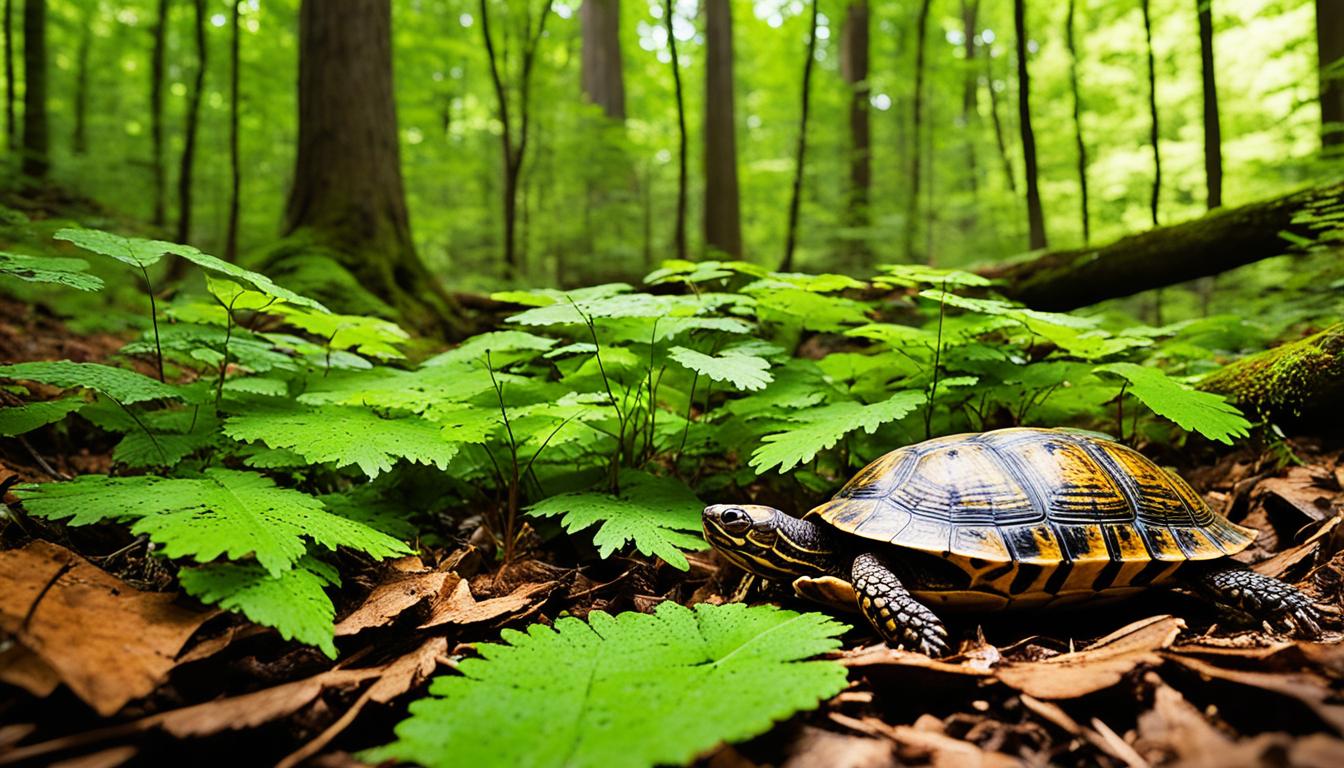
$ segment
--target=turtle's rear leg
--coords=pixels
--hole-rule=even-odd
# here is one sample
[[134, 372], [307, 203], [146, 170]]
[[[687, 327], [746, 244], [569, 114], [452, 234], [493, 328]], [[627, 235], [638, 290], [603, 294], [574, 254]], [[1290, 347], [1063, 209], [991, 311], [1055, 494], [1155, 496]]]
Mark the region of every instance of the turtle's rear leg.
[[934, 657], [949, 654], [946, 629], [941, 620], [928, 608], [917, 601], [901, 583], [895, 573], [874, 554], [865, 553], [857, 556], [852, 563], [852, 580], [859, 609], [882, 638], [890, 644], [918, 651]]
[[1254, 572], [1238, 564], [1220, 562], [1211, 565], [1194, 568], [1185, 575], [1187, 583], [1216, 604], [1222, 611], [1251, 624], [1264, 623], [1276, 630], [1307, 637], [1316, 637], [1322, 632], [1319, 623], [1320, 615], [1312, 600], [1295, 587], [1283, 581]]

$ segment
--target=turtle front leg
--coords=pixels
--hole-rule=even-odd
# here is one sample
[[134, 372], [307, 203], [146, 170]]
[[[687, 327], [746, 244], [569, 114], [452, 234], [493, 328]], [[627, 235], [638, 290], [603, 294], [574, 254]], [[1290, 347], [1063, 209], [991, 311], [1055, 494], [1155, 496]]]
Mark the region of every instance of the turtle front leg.
[[1195, 569], [1186, 576], [1187, 583], [1214, 602], [1222, 611], [1250, 624], [1264, 623], [1273, 629], [1307, 637], [1315, 637], [1321, 633], [1319, 612], [1312, 601], [1298, 589], [1280, 580], [1257, 573], [1237, 564], [1218, 563]]
[[857, 555], [853, 562], [851, 583], [854, 587], [859, 609], [882, 638], [892, 645], [914, 650], [936, 657], [948, 654], [947, 630], [940, 619], [928, 608], [917, 601], [901, 583], [896, 574], [876, 556], [870, 553]]

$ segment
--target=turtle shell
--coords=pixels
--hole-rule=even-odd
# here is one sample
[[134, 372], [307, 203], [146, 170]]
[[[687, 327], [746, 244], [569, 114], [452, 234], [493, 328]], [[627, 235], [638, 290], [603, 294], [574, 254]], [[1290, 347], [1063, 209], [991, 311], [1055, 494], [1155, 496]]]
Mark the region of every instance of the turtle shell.
[[808, 513], [841, 531], [867, 539], [937, 556], [956, 565], [966, 578], [923, 589], [942, 603], [1048, 602], [1071, 596], [1090, 597], [1099, 592], [1131, 591], [1167, 580], [1182, 562], [1222, 558], [1247, 548], [1256, 534], [1214, 513], [1182, 479], [1121, 444], [1065, 430], [1019, 428], [938, 438], [889, 452], [860, 471], [833, 499]]

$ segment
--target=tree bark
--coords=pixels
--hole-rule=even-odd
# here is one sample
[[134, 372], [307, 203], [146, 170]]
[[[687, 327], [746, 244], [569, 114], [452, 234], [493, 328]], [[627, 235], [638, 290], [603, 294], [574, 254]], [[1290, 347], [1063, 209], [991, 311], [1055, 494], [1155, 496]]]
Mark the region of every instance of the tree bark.
[[83, 155], [87, 153], [88, 145], [87, 130], [88, 82], [88, 68], [93, 36], [92, 31], [92, 22], [98, 5], [92, 4], [86, 10], [82, 23], [76, 55], [76, 69], [74, 103], [74, 125], [72, 135], [72, 150], [75, 155]]
[[1016, 36], [1018, 83], [1018, 103], [1021, 139], [1023, 144], [1024, 166], [1029, 235], [1029, 248], [1033, 250], [1047, 247], [1047, 243], [1042, 206], [1038, 188], [1038, 176], [1035, 139], [1031, 123], [1029, 78], [1027, 56], [1027, 41], [1025, 0], [1014, 0], [1014, 20]]
[[922, 134], [923, 130], [925, 57], [927, 34], [927, 21], [932, 0], [921, 0], [916, 19], [916, 43], [914, 73], [914, 86], [912, 110], [912, 151], [909, 164], [910, 190], [906, 212], [904, 254], [907, 262], [916, 262], [915, 243], [918, 228], [923, 157]]
[[1199, 389], [1222, 394], [1252, 417], [1269, 422], [1281, 422], [1319, 411], [1326, 416], [1339, 417], [1338, 396], [1344, 389], [1344, 322], [1301, 340], [1285, 344], [1238, 360], [1208, 374], [1198, 384]]
[[194, 35], [197, 63], [193, 85], [188, 95], [184, 129], [184, 145], [181, 157], [178, 181], [178, 217], [176, 231], [176, 240], [184, 244], [190, 240], [193, 206], [193, 190], [196, 143], [199, 123], [199, 115], [207, 63], [207, 47], [205, 33], [205, 0], [194, 0]]
[[1336, 0], [1316, 0], [1316, 35], [1318, 50], [1318, 70], [1320, 78], [1321, 132], [1322, 147], [1326, 149], [1344, 145], [1344, 70], [1344, 22], [1344, 4]]
[[602, 108], [607, 117], [620, 121], [625, 119], [626, 113], [620, 40], [620, 0], [583, 0], [580, 15], [582, 31], [582, 88], [589, 100]]
[[153, 203], [151, 221], [156, 227], [162, 227], [166, 221], [166, 178], [164, 157], [163, 106], [163, 87], [166, 46], [166, 30], [169, 17], [169, 0], [157, 0], [155, 22], [152, 28], [153, 43], [151, 50], [150, 73], [150, 120], [151, 126]]
[[240, 20], [242, 0], [233, 0], [230, 24], [230, 63], [229, 144], [230, 192], [226, 233], [225, 260], [236, 263], [237, 257], [237, 241], [240, 213], [241, 180], [239, 146], [240, 49]]
[[979, 120], [977, 98], [979, 72], [976, 64], [978, 13], [980, 0], [962, 0], [961, 5], [964, 40], [965, 63], [963, 83], [962, 114], [962, 126], [966, 136], [965, 149], [968, 174], [968, 184], [973, 200], [978, 199], [978, 161], [976, 149], [977, 128]]
[[805, 169], [806, 141], [810, 110], [810, 88], [815, 55], [818, 13], [818, 0], [812, 0], [809, 33], [803, 72], [801, 90], [801, 110], [795, 156], [795, 170], [787, 222], [785, 254], [779, 270], [788, 272], [793, 270], [797, 228], [799, 217]]
[[22, 158], [21, 171], [24, 176], [37, 180], [45, 178], [49, 169], [49, 144], [47, 106], [46, 0], [25, 0], [23, 17], [24, 33], [24, 79], [25, 83]]
[[1073, 117], [1077, 158], [1077, 168], [1081, 196], [1080, 209], [1083, 238], [1085, 244], [1090, 243], [1089, 191], [1087, 180], [1087, 169], [1088, 161], [1081, 120], [1081, 102], [1078, 81], [1078, 60], [1075, 36], [1075, 10], [1076, 0], [1069, 0], [1066, 24], [1066, 40], [1070, 58], [1070, 84], [1073, 102]]
[[419, 259], [412, 242], [401, 174], [392, 72], [390, 0], [346, 0], [339, 5], [322, 0], [302, 0], [299, 16], [299, 136], [294, 178], [286, 209], [286, 234], [307, 234], [364, 288], [391, 306], [403, 320], [422, 329], [452, 330], [450, 312], [454, 304]]
[[1149, 0], [1140, 0], [1145, 35], [1148, 85], [1148, 95], [1150, 114], [1150, 141], [1153, 152], [1154, 164], [1154, 174], [1150, 207], [1151, 220], [1154, 227], [1159, 226], [1159, 203], [1162, 175], [1159, 142], [1159, 119], [1156, 96], [1155, 60], [1152, 41], [1150, 6]]
[[504, 176], [502, 198], [505, 235], [504, 242], [504, 270], [506, 278], [511, 279], [521, 274], [523, 267], [517, 249], [518, 194], [522, 168], [525, 161], [531, 115], [530, 102], [530, 87], [535, 56], [554, 0], [546, 0], [535, 32], [527, 25], [522, 56], [522, 69], [520, 74], [518, 108], [519, 117], [516, 127], [511, 117], [508, 90], [505, 84], [501, 57], [497, 54], [491, 30], [488, 0], [480, 0], [479, 7], [483, 40], [486, 50], [502, 128], [501, 143]]
[[15, 87], [16, 83], [14, 63], [13, 42], [13, 0], [4, 0], [3, 13], [3, 39], [5, 51], [4, 62], [6, 93], [5, 113], [6, 123], [6, 148], [12, 152], [18, 148], [18, 127], [15, 114]]
[[706, 36], [705, 170], [705, 199], [704, 222], [705, 246], [708, 251], [716, 251], [733, 258], [740, 258], [742, 254], [735, 129], [732, 26], [730, 0], [705, 0]]
[[669, 44], [678, 122], [678, 178], [673, 240], [676, 259], [686, 260], [687, 256], [686, 219], [687, 209], [688, 162], [687, 151], [687, 136], [684, 99], [678, 54], [673, 21], [674, 5], [673, 0], [664, 0], [664, 20]]
[[[856, 229], [867, 229], [871, 220], [869, 208], [872, 181], [871, 170], [871, 148], [869, 64], [870, 37], [869, 26], [869, 9], [867, 0], [850, 0], [847, 6], [840, 44], [840, 61], [841, 73], [850, 90], [848, 123], [850, 143], [849, 166], [849, 199], [846, 208], [846, 220], [849, 226]], [[849, 253], [855, 268], [867, 259], [869, 251], [866, 238], [854, 238]]]
[[1212, 0], [1195, 0], [1196, 4], [1200, 40], [1202, 75], [1204, 147], [1204, 161], [1207, 192], [1206, 199], [1209, 210], [1222, 206], [1222, 175], [1221, 133], [1214, 53], [1214, 30], [1212, 16]]
[[1306, 189], [1286, 196], [1233, 208], [1221, 208], [1197, 219], [1128, 236], [1105, 246], [1048, 252], [1031, 261], [987, 268], [980, 273], [1004, 282], [1001, 292], [1034, 308], [1059, 312], [1223, 272], [1266, 258], [1293, 252], [1294, 248], [1280, 233], [1310, 240], [1318, 235], [1320, 226], [1303, 214], [1319, 206], [1344, 204], [1344, 182]]
[[985, 69], [987, 81], [987, 89], [990, 98], [991, 116], [997, 146], [1001, 158], [1007, 184], [1010, 191], [1015, 194], [1017, 190], [1015, 174], [1011, 157], [1008, 151], [1003, 125], [1000, 115], [998, 94], [994, 86], [994, 79], [991, 54], [987, 53], [985, 57]]

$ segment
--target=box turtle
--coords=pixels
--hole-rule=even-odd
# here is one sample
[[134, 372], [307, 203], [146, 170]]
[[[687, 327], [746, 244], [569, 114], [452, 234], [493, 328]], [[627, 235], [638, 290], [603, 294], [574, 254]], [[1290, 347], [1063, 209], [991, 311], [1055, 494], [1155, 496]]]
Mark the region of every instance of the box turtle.
[[1256, 533], [1214, 513], [1182, 479], [1129, 448], [1103, 438], [1063, 430], [1016, 428], [938, 438], [889, 452], [860, 471], [834, 498], [798, 518], [764, 505], [724, 504], [707, 507], [701, 516], [706, 539], [730, 561], [764, 578], [788, 580], [800, 596], [862, 613], [887, 642], [938, 656], [948, 651], [947, 630], [931, 607], [974, 610], [1040, 607], [1122, 597], [1152, 587], [1176, 583], [1190, 587], [1233, 616], [1304, 634], [1319, 633], [1317, 610], [1304, 594], [1284, 582], [1252, 572], [1228, 558], [1250, 545]]

